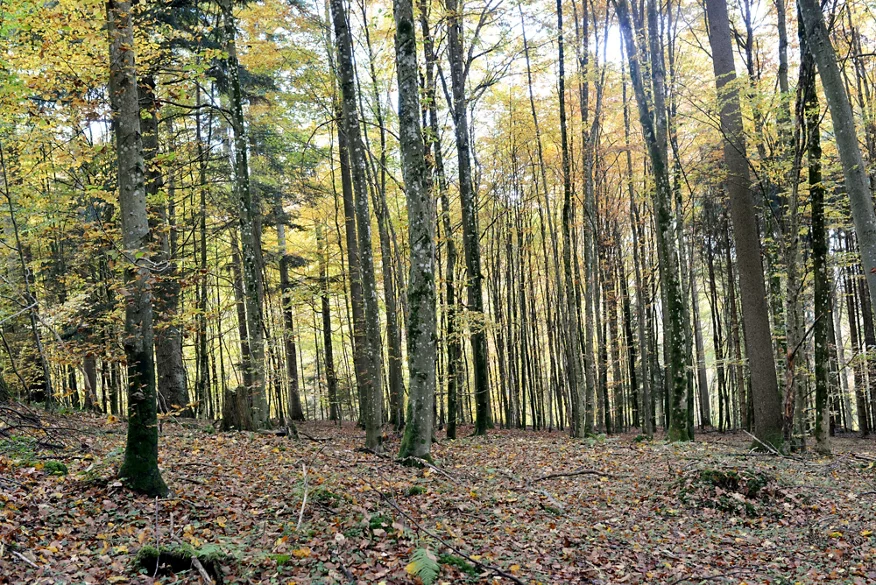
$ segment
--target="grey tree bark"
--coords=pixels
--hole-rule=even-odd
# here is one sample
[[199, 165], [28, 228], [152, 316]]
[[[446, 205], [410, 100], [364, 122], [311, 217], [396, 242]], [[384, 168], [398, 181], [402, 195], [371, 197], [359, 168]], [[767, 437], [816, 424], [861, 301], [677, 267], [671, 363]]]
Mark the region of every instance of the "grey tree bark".
[[562, 0], [557, 0], [556, 6], [557, 12], [559, 76], [559, 106], [562, 160], [563, 188], [562, 227], [563, 251], [564, 297], [566, 307], [564, 327], [566, 338], [565, 348], [566, 380], [571, 396], [571, 420], [570, 429], [572, 437], [583, 437], [585, 432], [585, 390], [582, 384], [581, 365], [581, 344], [579, 334], [579, 320], [578, 303], [575, 291], [572, 260], [575, 253], [572, 247], [572, 227], [571, 207], [572, 203], [571, 184], [571, 167], [569, 151], [565, 100], [564, 45]]
[[288, 382], [288, 416], [293, 421], [301, 421], [305, 420], [299, 387], [297, 353], [295, 339], [295, 329], [292, 300], [291, 298], [292, 288], [289, 276], [289, 265], [291, 258], [287, 253], [285, 231], [285, 216], [282, 210], [282, 206], [278, 204], [277, 215], [278, 213], [277, 231], [280, 275], [281, 298], [284, 328], [283, 332], [285, 357]]
[[408, 215], [408, 230], [410, 250], [410, 267], [408, 287], [408, 305], [409, 309], [407, 337], [409, 383], [408, 419], [400, 449], [400, 458], [411, 457], [430, 459], [435, 391], [435, 365], [437, 358], [435, 298], [435, 212], [420, 120], [420, 112], [416, 36], [412, 0], [394, 0], [396, 63], [399, 100], [399, 139]]
[[229, 102], [234, 143], [234, 169], [233, 192], [239, 208], [240, 235], [249, 358], [244, 367], [250, 372], [251, 386], [247, 388], [251, 402], [253, 423], [256, 428], [268, 426], [270, 421], [265, 386], [265, 354], [263, 325], [261, 272], [260, 268], [261, 246], [257, 224], [257, 211], [250, 187], [247, 137], [243, 109], [243, 101], [236, 48], [236, 28], [232, 0], [223, 0], [219, 3], [223, 18], [224, 41], [227, 54], [227, 72], [229, 84]]
[[158, 467], [158, 436], [156, 388], [153, 354], [153, 324], [149, 241], [150, 233], [146, 206], [143, 149], [141, 137], [134, 41], [130, 2], [110, 0], [107, 4], [107, 20], [110, 42], [109, 90], [113, 110], [118, 170], [119, 208], [121, 217], [123, 246], [127, 259], [125, 274], [126, 301], [124, 346], [127, 365], [128, 428], [125, 455], [119, 474], [132, 489], [150, 496], [163, 496], [168, 492]]
[[664, 306], [664, 332], [670, 379], [671, 406], [668, 433], [670, 441], [681, 441], [690, 439], [687, 424], [687, 379], [686, 332], [683, 326], [684, 301], [680, 280], [680, 275], [672, 227], [671, 192], [669, 177], [665, 106], [663, 98], [662, 68], [656, 67], [657, 71], [652, 74], [654, 81], [653, 102], [647, 92], [639, 60], [639, 53], [633, 33], [627, 0], [614, 0], [615, 6], [623, 36], [630, 69], [630, 74], [655, 183], [653, 199], [656, 218], [656, 232], [658, 259], [663, 290]]
[[[155, 342], [159, 409], [163, 412], [173, 411], [185, 416], [191, 416], [191, 409], [187, 408], [188, 400], [187, 381], [182, 349], [182, 333], [177, 323], [181, 287], [177, 279], [172, 238], [173, 214], [168, 207], [173, 205], [174, 183], [172, 179], [167, 186], [168, 193], [167, 201], [158, 203], [157, 224], [158, 252], [155, 259], [159, 264], [158, 282], [155, 287], [154, 309], [156, 313]], [[164, 178], [155, 158], [159, 149], [159, 105], [155, 92], [155, 79], [149, 74], [141, 79], [139, 96], [145, 173], [145, 186], [147, 198], [157, 198], [164, 183]]]
[[449, 15], [448, 32], [448, 55], [450, 63], [452, 104], [458, 162], [459, 188], [462, 209], [463, 243], [467, 274], [468, 305], [474, 376], [476, 417], [475, 434], [484, 435], [491, 426], [488, 372], [487, 341], [485, 328], [483, 292], [477, 202], [472, 180], [470, 138], [467, 101], [465, 94], [467, 71], [463, 50], [463, 19], [461, 2], [457, 0], [444, 0]]
[[799, 0], [799, 8], [810, 49], [815, 59], [825, 96], [830, 110], [835, 136], [835, 140], [842, 164], [845, 181], [845, 189], [848, 194], [865, 276], [869, 289], [871, 305], [876, 301], [876, 217], [866, 169], [858, 141], [853, 112], [837, 62], [837, 58], [833, 48], [818, 0]]
[[337, 73], [340, 86], [342, 111], [341, 132], [345, 137], [354, 197], [359, 271], [363, 302], [363, 323], [359, 326], [364, 335], [361, 339], [361, 361], [357, 365], [362, 417], [366, 431], [366, 449], [378, 452], [382, 450], [383, 399], [382, 388], [381, 344], [378, 307], [371, 238], [371, 226], [366, 178], [366, 164], [358, 113], [351, 35], [347, 21], [346, 9], [342, 0], [330, 0], [330, 7], [334, 29], [337, 54]]

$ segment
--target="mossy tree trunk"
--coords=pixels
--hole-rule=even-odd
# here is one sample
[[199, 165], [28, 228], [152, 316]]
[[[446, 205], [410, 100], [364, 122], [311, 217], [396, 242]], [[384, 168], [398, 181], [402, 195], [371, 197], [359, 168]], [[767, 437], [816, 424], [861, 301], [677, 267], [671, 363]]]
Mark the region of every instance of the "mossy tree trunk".
[[843, 169], [846, 191], [848, 195], [865, 276], [869, 289], [871, 307], [876, 299], [876, 216], [867, 174], [867, 167], [864, 162], [857, 136], [854, 115], [824, 19], [820, 4], [817, 0], [799, 0], [799, 9], [806, 33], [809, 48], [815, 59], [832, 119], [836, 143]]
[[[631, 80], [654, 178], [654, 209], [656, 224], [657, 256], [663, 290], [664, 308], [664, 331], [669, 374], [670, 410], [668, 436], [671, 441], [682, 441], [690, 439], [686, 401], [688, 392], [686, 344], [686, 332], [683, 326], [685, 308], [680, 279], [680, 275], [672, 224], [671, 197], [668, 162], [668, 150], [662, 67], [662, 58], [655, 58], [652, 45], [652, 65], [653, 91], [647, 92], [639, 58], [640, 53], [634, 36], [630, 18], [629, 6], [626, 0], [615, 0], [615, 5], [624, 39]], [[652, 0], [649, 3], [649, 11], [656, 11]]]
[[379, 317], [371, 238], [371, 226], [366, 178], [366, 166], [364, 145], [362, 140], [357, 103], [351, 33], [348, 25], [347, 12], [342, 0], [331, 0], [329, 4], [335, 33], [338, 81], [340, 86], [342, 116], [340, 130], [345, 140], [348, 157], [355, 211], [356, 239], [358, 246], [358, 273], [363, 301], [360, 332], [365, 334], [360, 340], [361, 359], [357, 367], [358, 373], [357, 378], [360, 389], [360, 409], [366, 432], [366, 450], [382, 451], [383, 398], [382, 391], [382, 363]]
[[153, 354], [153, 324], [149, 243], [150, 233], [146, 206], [143, 149], [141, 135], [133, 29], [131, 21], [131, 2], [110, 0], [107, 4], [107, 17], [110, 42], [110, 73], [109, 88], [114, 117], [114, 128], [118, 165], [119, 210], [121, 218], [123, 247], [126, 255], [125, 284], [126, 297], [124, 346], [128, 378], [128, 429], [125, 455], [119, 474], [132, 489], [150, 496], [164, 496], [168, 491], [158, 468], [158, 433], [155, 372]]
[[407, 423], [400, 449], [400, 457], [430, 458], [435, 392], [435, 366], [437, 358], [435, 297], [435, 213], [420, 119], [416, 32], [411, 0], [394, 0], [396, 64], [399, 96], [399, 138], [402, 156], [402, 168], [407, 203], [410, 250], [410, 268], [408, 288], [408, 302], [409, 310], [407, 338], [409, 382], [410, 386]]
[[[814, 58], [806, 47], [801, 67], [802, 105], [807, 136], [808, 176], [811, 210], [811, 232], [814, 286], [814, 315], [816, 320], [814, 325], [815, 397], [815, 413], [814, 436], [818, 453], [830, 454], [829, 431], [830, 410], [828, 401], [831, 363], [830, 346], [833, 322], [831, 288], [827, 258], [828, 254], [827, 231], [825, 220], [825, 190], [822, 184], [820, 121], [821, 114], [818, 96], [816, 91]], [[801, 45], [805, 45], [805, 39], [801, 39]]]

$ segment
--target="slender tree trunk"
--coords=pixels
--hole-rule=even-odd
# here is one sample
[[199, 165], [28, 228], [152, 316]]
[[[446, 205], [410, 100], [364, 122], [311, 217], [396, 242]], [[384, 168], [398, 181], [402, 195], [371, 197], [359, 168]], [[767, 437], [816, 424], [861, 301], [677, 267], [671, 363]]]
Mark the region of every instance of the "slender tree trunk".
[[123, 341], [127, 363], [128, 385], [128, 429], [125, 455], [119, 474], [132, 489], [150, 496], [164, 496], [168, 491], [158, 468], [158, 435], [156, 389], [153, 354], [153, 325], [149, 244], [150, 237], [144, 183], [144, 163], [141, 136], [133, 31], [130, 2], [110, 0], [107, 4], [107, 18], [110, 41], [110, 94], [113, 108], [118, 167], [119, 208], [122, 224], [122, 236], [126, 259], [125, 282], [128, 293], [125, 311], [125, 333]]
[[250, 399], [247, 389], [252, 386], [252, 370], [247, 366], [251, 358], [247, 333], [246, 306], [242, 265], [238, 240], [236, 230], [231, 228], [231, 253], [232, 285], [234, 297], [240, 347], [240, 367], [241, 377], [238, 383], [232, 388], [223, 388], [224, 406], [222, 412], [222, 422], [224, 430], [253, 430], [254, 426], [250, 404]]
[[[171, 411], [190, 416], [185, 368], [182, 349], [182, 332], [177, 324], [179, 307], [180, 286], [177, 277], [173, 251], [171, 247], [171, 232], [174, 228], [172, 217], [167, 210], [175, 192], [172, 178], [168, 187], [167, 201], [159, 204], [158, 217], [162, 224], [155, 226], [158, 235], [159, 251], [156, 255], [156, 262], [160, 263], [158, 281], [155, 287], [154, 308], [156, 312], [155, 345], [159, 409], [163, 412]], [[159, 145], [159, 105], [155, 93], [155, 79], [149, 75], [142, 78], [140, 85], [140, 96], [141, 125], [145, 170], [145, 185], [147, 200], [155, 200], [165, 183], [157, 160]]]
[[468, 67], [463, 53], [463, 12], [460, 0], [444, 0], [449, 15], [448, 32], [448, 55], [450, 63], [452, 104], [458, 162], [459, 188], [462, 209], [463, 245], [467, 274], [468, 306], [474, 375], [476, 416], [475, 435], [484, 435], [491, 426], [486, 328], [482, 284], [483, 279], [479, 239], [477, 195], [472, 182], [471, 153], [467, 103], [465, 88]]
[[251, 192], [247, 149], [248, 145], [243, 109], [243, 97], [239, 75], [239, 66], [236, 51], [236, 27], [231, 0], [222, 0], [219, 5], [222, 11], [229, 85], [229, 102], [234, 143], [234, 175], [233, 188], [239, 213], [241, 249], [249, 358], [244, 367], [250, 371], [251, 385], [247, 387], [250, 397], [253, 414], [253, 423], [256, 428], [268, 426], [270, 422], [265, 384], [265, 350], [263, 326], [261, 270], [259, 261], [261, 254], [258, 224], [258, 210]]
[[562, 1], [557, 1], [559, 79], [559, 106], [562, 160], [563, 186], [563, 198], [562, 219], [564, 292], [565, 302], [565, 318], [564, 329], [566, 338], [565, 342], [566, 380], [571, 396], [571, 422], [570, 429], [572, 437], [583, 437], [585, 432], [585, 390], [581, 383], [580, 350], [578, 304], [574, 282], [572, 260], [575, 252], [572, 248], [572, 211], [571, 174], [565, 102], [564, 45]]
[[[688, 417], [686, 402], [688, 389], [686, 367], [686, 332], [683, 326], [684, 303], [679, 276], [679, 267], [672, 232], [671, 192], [668, 167], [666, 125], [662, 65], [662, 54], [658, 60], [652, 44], [652, 74], [654, 82], [653, 104], [646, 90], [639, 61], [639, 54], [633, 33], [627, 0], [614, 0], [624, 40], [634, 93], [638, 105], [640, 122], [643, 130], [655, 183], [654, 192], [654, 204], [658, 257], [664, 301], [664, 337], [669, 361], [668, 366], [670, 379], [671, 413], [668, 434], [671, 441], [682, 441], [690, 438], [687, 426]], [[648, 0], [648, 12], [655, 12], [654, 0]], [[657, 21], [656, 15], [651, 15], [648, 20]]]
[[329, 279], [327, 271], [327, 252], [321, 224], [317, 223], [316, 228], [316, 236], [318, 249], [321, 311], [323, 343], [323, 355], [325, 363], [325, 370], [329, 408], [329, 420], [341, 422], [342, 417], [337, 386], [337, 376], [334, 363], [330, 300], [329, 295]]
[[346, 10], [342, 0], [331, 0], [330, 5], [337, 48], [337, 70], [341, 93], [342, 115], [341, 132], [345, 137], [349, 163], [355, 209], [359, 272], [364, 309], [360, 331], [362, 358], [357, 365], [362, 416], [366, 432], [366, 449], [378, 452], [382, 451], [383, 403], [379, 316], [371, 240], [371, 224], [366, 179], [366, 165], [364, 147], [362, 140], [357, 104], [351, 34], [347, 21]]
[[291, 258], [287, 255], [284, 218], [281, 205], [277, 205], [277, 212], [278, 218], [277, 229], [280, 281], [281, 299], [284, 327], [283, 335], [288, 383], [288, 415], [292, 421], [303, 421], [305, 417], [302, 407], [299, 385], [297, 356], [292, 298], [292, 288], [289, 276], [289, 265]]
[[811, 231], [814, 283], [814, 310], [815, 324], [814, 328], [815, 364], [815, 419], [814, 432], [817, 452], [824, 454], [830, 454], [829, 433], [829, 420], [830, 348], [830, 335], [833, 324], [831, 301], [831, 289], [827, 263], [828, 257], [827, 230], [825, 222], [825, 191], [822, 183], [820, 129], [820, 107], [815, 85], [814, 70], [811, 53], [807, 50], [803, 59], [810, 64], [803, 93], [803, 103], [808, 141], [808, 177], [812, 220]]

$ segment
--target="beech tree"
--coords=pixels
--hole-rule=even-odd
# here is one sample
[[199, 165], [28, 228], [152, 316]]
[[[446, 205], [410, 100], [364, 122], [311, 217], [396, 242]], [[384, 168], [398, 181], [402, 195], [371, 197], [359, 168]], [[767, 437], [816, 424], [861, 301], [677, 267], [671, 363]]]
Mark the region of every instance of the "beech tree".
[[153, 265], [149, 249], [150, 233], [146, 205], [143, 148], [141, 135], [134, 39], [130, 1], [107, 3], [107, 22], [110, 41], [110, 55], [109, 88], [114, 114], [113, 122], [117, 157], [117, 179], [120, 213], [122, 220], [122, 240], [126, 263], [125, 278], [126, 293], [124, 345], [127, 367], [128, 433], [124, 459], [119, 474], [131, 488], [150, 496], [164, 496], [168, 491], [158, 467], [158, 431], [155, 366], [153, 356], [153, 321], [151, 283]]

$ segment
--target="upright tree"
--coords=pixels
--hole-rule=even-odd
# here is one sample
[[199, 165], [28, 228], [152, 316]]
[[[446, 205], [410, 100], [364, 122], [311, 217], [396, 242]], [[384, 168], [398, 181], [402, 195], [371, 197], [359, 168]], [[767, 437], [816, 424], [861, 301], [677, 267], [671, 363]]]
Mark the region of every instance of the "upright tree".
[[109, 91], [114, 114], [113, 121], [116, 144], [119, 207], [126, 264], [125, 275], [126, 290], [124, 347], [127, 364], [128, 433], [125, 454], [119, 474], [131, 488], [150, 496], [163, 496], [168, 492], [158, 467], [158, 432], [155, 366], [153, 356], [153, 320], [151, 286], [150, 232], [146, 205], [143, 150], [141, 135], [134, 39], [130, 2], [110, 0], [107, 4], [107, 21], [110, 40]]
[[410, 246], [410, 273], [408, 285], [408, 304], [409, 308], [407, 333], [409, 388], [407, 423], [400, 449], [400, 457], [430, 458], [433, 423], [433, 407], [435, 396], [435, 365], [437, 357], [436, 339], [435, 284], [435, 214], [420, 118], [416, 33], [412, 0], [394, 0], [396, 63], [399, 99], [399, 138], [408, 214], [408, 230]]
[[252, 193], [249, 174], [248, 145], [236, 40], [237, 33], [232, 0], [221, 0], [219, 3], [223, 20], [223, 30], [227, 60], [226, 65], [232, 130], [234, 142], [234, 163], [233, 190], [238, 208], [246, 318], [246, 327], [249, 356], [243, 367], [248, 371], [251, 386], [247, 388], [252, 410], [252, 423], [257, 428], [262, 428], [270, 423], [266, 394], [265, 379], [265, 351], [262, 298], [263, 294], [262, 273], [259, 260], [261, 256], [261, 245], [257, 215], [259, 211]]
[[334, 29], [337, 57], [337, 72], [341, 95], [342, 114], [341, 129], [345, 139], [355, 204], [356, 238], [358, 246], [358, 272], [363, 298], [364, 322], [359, 325], [365, 334], [361, 339], [362, 358], [357, 378], [361, 390], [360, 395], [362, 416], [366, 431], [366, 448], [375, 451], [382, 451], [382, 434], [383, 412], [381, 349], [379, 317], [371, 238], [371, 225], [366, 177], [365, 151], [360, 128], [354, 68], [351, 32], [349, 27], [346, 9], [342, 0], [330, 0], [330, 8]]
[[447, 33], [448, 45], [447, 51], [450, 64], [452, 114], [455, 126], [455, 138], [459, 179], [458, 184], [462, 210], [463, 246], [466, 265], [470, 337], [473, 359], [475, 404], [476, 408], [475, 434], [483, 435], [491, 425], [486, 326], [482, 287], [483, 277], [481, 264], [480, 235], [477, 199], [472, 179], [470, 137], [466, 83], [470, 61], [466, 59], [463, 47], [463, 8], [461, 0], [444, 0], [449, 16]]
[[831, 115], [837, 146], [845, 180], [845, 190], [848, 194], [865, 277], [869, 288], [871, 306], [876, 304], [876, 217], [865, 163], [859, 146], [854, 115], [844, 81], [837, 62], [837, 57], [831, 42], [819, 0], [798, 0], [800, 14], [805, 28], [809, 49], [814, 57]]
[[707, 0], [706, 4], [709, 23], [709, 36], [712, 53], [720, 111], [721, 128], [724, 139], [724, 158], [727, 175], [725, 182], [730, 202], [730, 209], [737, 260], [745, 343], [751, 373], [752, 395], [754, 406], [754, 433], [759, 440], [776, 447], [782, 444], [782, 410], [769, 323], [769, 317], [754, 202], [750, 189], [751, 183], [737, 86], [734, 82], [736, 76], [726, 0]]

